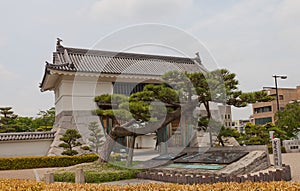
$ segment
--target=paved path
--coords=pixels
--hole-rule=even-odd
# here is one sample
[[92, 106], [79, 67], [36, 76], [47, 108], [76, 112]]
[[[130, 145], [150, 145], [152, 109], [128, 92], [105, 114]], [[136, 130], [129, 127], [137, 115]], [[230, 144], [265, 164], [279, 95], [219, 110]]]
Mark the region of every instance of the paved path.
[[[24, 179], [39, 180], [43, 180], [45, 174], [50, 171], [51, 171], [57, 168], [42, 168], [38, 169], [34, 169], [16, 170], [12, 170], [0, 171], [0, 178], [9, 178]], [[300, 182], [300, 153], [285, 153], [283, 154], [282, 155], [283, 163], [291, 166], [292, 176], [292, 181], [295, 181]], [[124, 184], [133, 183], [131, 184], [150, 182], [156, 182], [154, 181], [148, 180], [130, 179], [132, 180], [127, 180], [114, 182], [106, 183], [107, 184]], [[271, 163], [273, 163], [273, 155], [270, 155]]]
[[[282, 155], [282, 159], [283, 163], [291, 166], [292, 181], [295, 181], [300, 182], [300, 153], [283, 153]], [[273, 155], [270, 155], [271, 164], [275, 164], [273, 162]]]
[[39, 180], [37, 181], [43, 180], [45, 174], [49, 171], [51, 171], [55, 169], [56, 168], [41, 168], [37, 169], [33, 169], [15, 170], [10, 170], [0, 171], [0, 178], [9, 178], [22, 179]]

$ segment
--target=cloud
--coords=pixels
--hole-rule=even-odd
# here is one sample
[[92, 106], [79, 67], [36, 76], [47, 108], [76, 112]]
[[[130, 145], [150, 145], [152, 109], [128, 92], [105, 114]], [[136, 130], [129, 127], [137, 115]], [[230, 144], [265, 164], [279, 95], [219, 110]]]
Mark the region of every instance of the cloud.
[[120, 0], [104, 0], [94, 3], [91, 7], [91, 16], [95, 19], [107, 22], [114, 22], [118, 21], [131, 20], [147, 22], [157, 22], [165, 20], [180, 18], [182, 14], [189, 10], [192, 6], [193, 2], [192, 0], [166, 0], [162, 1], [156, 0], [149, 0], [145, 1], [137, 0], [126, 0], [128, 1]]
[[0, 47], [4, 47], [6, 44], [6, 40], [4, 36], [0, 33]]
[[[256, 90], [273, 82], [270, 76], [277, 73], [286, 72], [282, 70], [294, 67], [295, 62], [300, 59], [299, 51], [300, 43], [298, 36], [300, 32], [300, 25], [298, 24], [300, 17], [300, 1], [276, 1], [273, 3], [263, 0], [253, 0], [251, 1], [241, 1], [216, 13], [210, 16], [197, 21], [189, 31], [194, 34], [196, 34], [199, 39], [203, 41], [212, 52], [221, 66], [227, 68], [233, 72], [237, 73], [240, 80], [242, 89], [252, 90]], [[290, 77], [289, 82], [296, 84]], [[258, 70], [253, 70], [254, 67]]]
[[299, 54], [300, 40], [299, 36], [300, 32], [300, 27], [299, 23], [300, 15], [300, 1], [287, 0], [282, 2], [280, 6], [277, 14], [275, 18], [278, 24], [278, 28], [280, 28], [280, 30], [278, 30], [278, 38], [280, 38], [284, 40], [284, 42], [281, 47], [283, 47], [297, 55]]
[[1, 81], [4, 80], [6, 81], [15, 79], [17, 75], [15, 73], [11, 72], [7, 69], [6, 70], [5, 66], [0, 64], [0, 79]]

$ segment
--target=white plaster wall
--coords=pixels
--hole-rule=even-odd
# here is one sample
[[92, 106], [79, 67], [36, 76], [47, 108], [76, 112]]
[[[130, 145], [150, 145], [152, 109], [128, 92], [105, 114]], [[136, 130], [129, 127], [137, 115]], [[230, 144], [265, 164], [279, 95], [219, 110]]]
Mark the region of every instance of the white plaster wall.
[[86, 110], [90, 111], [91, 110], [97, 109], [94, 99], [95, 96], [103, 94], [111, 94], [113, 90], [113, 86], [111, 82], [98, 82], [98, 78], [84, 77], [76, 78], [74, 79], [62, 79], [58, 85], [55, 90], [55, 103], [56, 113], [58, 114], [63, 111], [71, 111], [82, 110], [80, 111]]
[[148, 134], [146, 135], [137, 137], [136, 140], [135, 147], [136, 147], [138, 143], [138, 147], [140, 148], [155, 148], [156, 140], [154, 139], [155, 135], [153, 134]]
[[10, 141], [0, 142], [0, 157], [8, 157], [27, 156], [46, 156], [52, 142], [52, 140], [27, 140], [25, 141]]

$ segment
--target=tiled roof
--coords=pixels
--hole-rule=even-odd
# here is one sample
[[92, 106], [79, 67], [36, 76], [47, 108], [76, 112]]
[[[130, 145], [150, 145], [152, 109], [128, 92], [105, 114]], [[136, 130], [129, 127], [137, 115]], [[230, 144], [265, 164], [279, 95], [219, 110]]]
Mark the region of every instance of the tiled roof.
[[21, 132], [19, 133], [0, 133], [0, 142], [2, 141], [6, 141], [23, 140], [30, 140], [47, 139], [54, 139], [54, 136], [55, 132]]
[[95, 50], [81, 49], [64, 47], [58, 44], [56, 52], [53, 53], [53, 64], [47, 63], [46, 67], [49, 69], [72, 72], [104, 73], [111, 74], [126, 74], [141, 75], [160, 76], [169, 71], [173, 70], [186, 71], [188, 72], [203, 71], [204, 69], [199, 58], [197, 63], [196, 60], [198, 59], [190, 58], [167, 56], [153, 55], [130, 53], [123, 53]]

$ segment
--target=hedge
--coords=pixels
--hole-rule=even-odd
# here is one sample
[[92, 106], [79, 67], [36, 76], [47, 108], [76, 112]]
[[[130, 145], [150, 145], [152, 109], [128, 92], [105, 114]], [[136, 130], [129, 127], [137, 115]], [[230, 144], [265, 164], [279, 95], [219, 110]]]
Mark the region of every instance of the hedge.
[[[268, 145], [268, 150], [269, 154], [273, 154], [273, 150], [272, 145]], [[286, 153], [286, 150], [284, 146], [281, 146], [281, 153]]]
[[[116, 181], [129, 179], [136, 178], [138, 172], [140, 172], [141, 171], [130, 169], [125, 169], [123, 170], [110, 171], [102, 172], [98, 172], [86, 171], [84, 172], [85, 182], [88, 183], [98, 183]], [[54, 181], [57, 182], [75, 182], [75, 172], [64, 172], [62, 173], [55, 173], [54, 176]]]
[[65, 167], [88, 162], [92, 162], [98, 159], [98, 156], [94, 154], [89, 154], [91, 155], [71, 156], [38, 156], [24, 157], [4, 158], [0, 158], [0, 170], [8, 170], [27, 169], [38, 168], [59, 167]]

